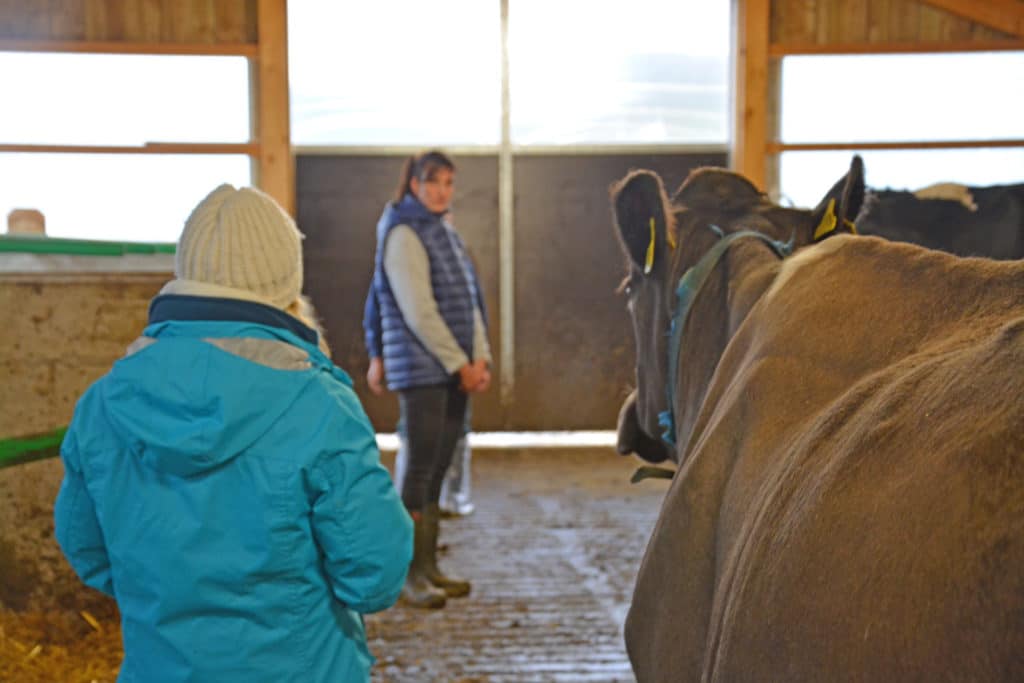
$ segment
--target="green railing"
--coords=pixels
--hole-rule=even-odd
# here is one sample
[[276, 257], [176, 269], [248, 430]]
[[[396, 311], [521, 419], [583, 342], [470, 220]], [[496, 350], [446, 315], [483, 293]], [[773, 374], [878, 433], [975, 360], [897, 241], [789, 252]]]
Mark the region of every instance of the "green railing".
[[0, 469], [35, 461], [59, 456], [61, 444], [68, 427], [61, 427], [51, 432], [5, 439], [0, 440]]
[[24, 253], [92, 256], [123, 256], [131, 254], [173, 254], [175, 250], [175, 243], [148, 243], [71, 239], [40, 236], [0, 235], [0, 253]]
[[[72, 239], [41, 236], [0, 235], [0, 256], [4, 253], [39, 254], [118, 257], [133, 254], [146, 255], [171, 254], [175, 253], [175, 243], [143, 243]], [[47, 433], [4, 439], [0, 439], [0, 469], [38, 460], [59, 456], [60, 446], [67, 428], [63, 427]]]
[[[173, 254], [175, 250], [175, 243], [143, 243], [72, 239], [41, 236], [0, 235], [0, 255], [6, 253], [93, 256], [107, 256], [116, 257], [135, 254], [144, 255]], [[38, 460], [59, 456], [60, 446], [67, 428], [63, 427], [51, 432], [12, 438], [0, 439], [0, 469]]]

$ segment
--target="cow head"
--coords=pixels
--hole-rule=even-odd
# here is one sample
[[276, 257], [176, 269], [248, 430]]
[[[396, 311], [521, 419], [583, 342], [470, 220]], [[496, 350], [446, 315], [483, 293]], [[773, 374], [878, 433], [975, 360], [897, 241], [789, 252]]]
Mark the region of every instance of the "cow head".
[[651, 334], [655, 330], [665, 331], [669, 323], [670, 293], [665, 286], [672, 268], [676, 230], [674, 219], [660, 176], [648, 171], [635, 171], [612, 187], [613, 210], [622, 248], [626, 254], [628, 275], [622, 286], [632, 321], [637, 359], [637, 389], [622, 408], [618, 427], [621, 450], [634, 444], [634, 434], [644, 434], [649, 438], [659, 439], [658, 413], [665, 408], [664, 378], [668, 370], [664, 334]]
[[[732, 332], [725, 311], [714, 324], [702, 325], [696, 334], [687, 335], [689, 352], [709, 360], [697, 366], [681, 367], [676, 377], [669, 378], [669, 331], [676, 300], [676, 286], [682, 274], [697, 263], [723, 234], [752, 229], [781, 242], [792, 241], [795, 249], [839, 232], [852, 230], [852, 219], [856, 216], [864, 196], [863, 166], [859, 157], [854, 157], [849, 172], [838, 181], [813, 211], [775, 206], [746, 178], [721, 168], [701, 168], [692, 172], [669, 201], [660, 177], [649, 171], [634, 171], [610, 188], [616, 232], [627, 259], [627, 276], [622, 286], [632, 321], [637, 353], [636, 390], [623, 406], [619, 419], [619, 452], [631, 447], [643, 457], [656, 462], [666, 451], [651, 447], [651, 441], [660, 439], [663, 431], [658, 415], [668, 410], [667, 382], [688, 385], [675, 392], [677, 404], [703, 395], [717, 361]], [[667, 454], [678, 463], [699, 404], [682, 407], [687, 419], [676, 422], [675, 443], [680, 446]]]

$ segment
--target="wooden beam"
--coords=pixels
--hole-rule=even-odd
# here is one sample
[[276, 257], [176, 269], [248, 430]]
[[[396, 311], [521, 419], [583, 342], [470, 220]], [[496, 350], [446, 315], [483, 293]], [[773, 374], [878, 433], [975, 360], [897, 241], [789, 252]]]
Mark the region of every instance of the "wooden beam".
[[290, 138], [289, 99], [287, 50], [287, 13], [285, 0], [258, 0], [258, 58], [255, 65], [254, 88], [256, 92], [253, 126], [256, 140], [260, 145], [256, 175], [256, 184], [274, 198], [291, 214], [295, 214], [294, 162]]
[[261, 150], [257, 143], [149, 143], [139, 146], [87, 145], [12, 144], [0, 142], [0, 152], [9, 153], [63, 153], [86, 154], [241, 154], [257, 158]]
[[771, 4], [771, 0], [734, 0], [734, 26], [736, 57], [734, 130], [731, 168], [747, 178], [758, 187], [764, 189], [766, 177], [766, 145], [768, 138], [769, 79], [768, 74]]
[[867, 142], [786, 143], [771, 142], [766, 145], [770, 153], [792, 152], [856, 150], [914, 150], [937, 149], [990, 148], [1024, 148], [1024, 139], [993, 139], [986, 140], [913, 141]]
[[984, 52], [1001, 51], [1024, 51], [1024, 40], [1010, 40], [993, 41], [957, 41], [943, 42], [931, 41], [863, 43], [841, 43], [821, 44], [799, 43], [774, 43], [769, 48], [769, 56], [775, 58], [797, 55], [840, 55], [918, 53]]
[[925, 4], [929, 5], [998, 31], [1018, 37], [1024, 37], [1024, 4], [1018, 0], [920, 0]]
[[164, 55], [241, 56], [252, 58], [257, 57], [257, 48], [256, 44], [240, 43], [202, 44], [101, 41], [26, 40], [0, 38], [0, 52], [51, 52]]

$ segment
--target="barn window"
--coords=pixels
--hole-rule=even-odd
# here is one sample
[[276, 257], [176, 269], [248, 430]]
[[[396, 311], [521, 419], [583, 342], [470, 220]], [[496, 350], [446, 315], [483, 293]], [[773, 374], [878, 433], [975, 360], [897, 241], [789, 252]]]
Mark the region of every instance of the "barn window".
[[201, 198], [222, 181], [244, 186], [250, 184], [250, 158], [244, 155], [171, 155], [0, 153], [0, 209], [5, 217], [14, 208], [36, 208], [45, 215], [46, 235], [51, 237], [139, 242], [175, 242], [190, 211]]
[[292, 140], [295, 145], [411, 145], [416, 146], [497, 145], [500, 133], [500, 17], [497, 3], [474, 0], [449, 0], [442, 5], [391, 0], [359, 4], [357, 10], [343, 3], [290, 2], [288, 18]]
[[0, 211], [4, 217], [14, 208], [36, 208], [44, 214], [47, 234], [54, 237], [152, 242], [175, 242], [190, 207], [217, 182], [250, 183], [250, 157], [233, 149], [243, 150], [250, 137], [248, 63], [243, 57], [22, 53], [0, 53], [0, 91], [6, 94], [4, 107], [0, 111], [0, 128], [4, 151], [0, 152]]
[[[730, 4], [726, 2], [635, 0], [628, 8], [581, 0], [508, 0], [510, 142], [516, 146], [724, 144], [728, 141], [729, 101]], [[495, 146], [501, 143], [502, 97], [501, 2], [452, 0], [440, 11], [436, 5], [395, 0], [360, 5], [358, 14], [340, 4], [289, 2], [289, 61], [292, 138], [296, 146]]]
[[813, 203], [827, 190], [823, 178], [838, 177], [848, 165], [853, 150], [864, 157], [869, 186], [912, 189], [938, 182], [958, 182], [976, 186], [1024, 181], [1024, 118], [1024, 52], [981, 52], [973, 53], [810, 56], [789, 56], [782, 60], [780, 189], [782, 196], [801, 206]]
[[[865, 163], [865, 180], [871, 188], [913, 190], [940, 182], [953, 182], [976, 186], [1018, 183], [1024, 182], [1024, 148], [971, 148], [967, 149], [858, 150]], [[848, 169], [853, 151], [817, 151], [813, 152], [789, 152], [781, 155], [780, 166], [781, 192], [784, 200], [798, 206], [811, 206], [817, 203], [835, 181]]]
[[726, 143], [728, 138], [729, 75], [729, 2], [637, 0], [625, 6], [580, 0], [510, 0], [510, 55], [512, 140], [516, 145]]

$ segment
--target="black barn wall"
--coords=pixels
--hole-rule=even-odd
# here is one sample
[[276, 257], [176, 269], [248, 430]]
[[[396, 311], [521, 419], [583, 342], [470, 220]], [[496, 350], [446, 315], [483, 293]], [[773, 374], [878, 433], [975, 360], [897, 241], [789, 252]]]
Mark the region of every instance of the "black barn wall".
[[[607, 189], [632, 168], [647, 168], [660, 173], [671, 193], [694, 167], [726, 164], [725, 154], [568, 155], [520, 155], [514, 160], [516, 384], [510, 405], [502, 407], [499, 396], [500, 359], [498, 157], [483, 155], [455, 156], [457, 171], [454, 220], [477, 264], [490, 313], [490, 336], [497, 367], [491, 391], [474, 399], [474, 428], [478, 430], [513, 429], [613, 429], [618, 406], [632, 384], [633, 344], [624, 302], [614, 291], [624, 275], [624, 261], [613, 234]], [[297, 159], [297, 221], [306, 238], [304, 244], [306, 289], [320, 313], [337, 363], [348, 371], [376, 429], [391, 432], [398, 416], [395, 395], [373, 396], [364, 382], [367, 363], [360, 320], [373, 267], [376, 222], [384, 203], [393, 192], [404, 156], [329, 156], [300, 154]]]

